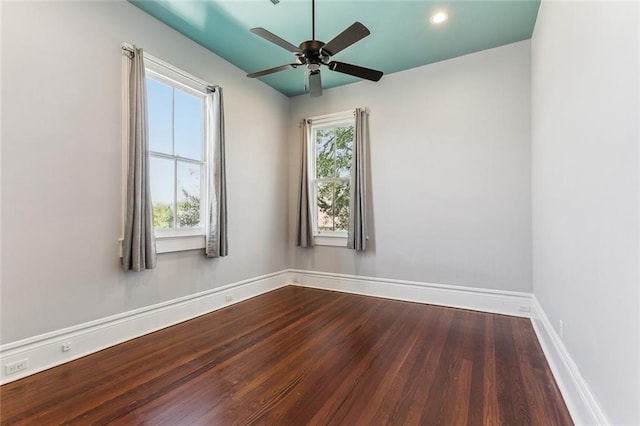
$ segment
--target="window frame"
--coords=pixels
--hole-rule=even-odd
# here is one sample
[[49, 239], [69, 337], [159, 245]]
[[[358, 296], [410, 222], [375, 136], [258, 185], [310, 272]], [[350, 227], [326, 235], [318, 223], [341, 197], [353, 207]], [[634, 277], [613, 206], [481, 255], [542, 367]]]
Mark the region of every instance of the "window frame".
[[308, 172], [309, 192], [311, 205], [312, 231], [315, 245], [327, 246], [346, 247], [348, 231], [321, 231], [318, 226], [318, 211], [317, 204], [319, 183], [346, 182], [352, 185], [352, 171], [351, 169], [348, 177], [317, 178], [317, 152], [316, 135], [318, 130], [323, 130], [338, 127], [344, 127], [351, 126], [355, 128], [355, 119], [354, 110], [347, 111], [310, 118], [307, 120], [310, 121], [308, 139], [309, 143], [308, 156]]
[[[209, 190], [208, 186], [209, 162], [209, 151], [211, 147], [211, 133], [213, 129], [207, 129], [207, 107], [206, 96], [215, 86], [145, 52], [144, 57], [145, 73], [149, 78], [153, 73], [153, 78], [191, 94], [196, 93], [203, 96], [203, 112], [202, 129], [204, 137], [203, 144], [203, 165], [201, 173], [201, 224], [200, 228], [171, 229], [179, 232], [164, 232], [164, 230], [155, 230], [156, 248], [156, 253], [163, 253], [201, 249], [206, 248], [206, 212]], [[122, 95], [122, 142], [122, 225], [120, 243], [120, 257], [122, 253], [122, 245], [126, 212], [126, 203], [128, 156], [129, 119], [129, 94], [128, 79], [130, 64], [129, 59], [123, 54], [122, 69], [123, 90]], [[123, 43], [123, 49], [129, 49], [133, 47], [127, 43]], [[150, 152], [146, 154], [151, 157]]]
[[[177, 169], [179, 161], [194, 164], [200, 165], [200, 226], [196, 228], [182, 228], [154, 229], [156, 239], [196, 236], [199, 235], [205, 235], [205, 225], [207, 198], [208, 191], [207, 184], [207, 171], [208, 165], [207, 156], [210, 148], [207, 142], [207, 127], [206, 122], [207, 114], [206, 91], [199, 90], [177, 79], [181, 77], [170, 70], [163, 69], [153, 62], [145, 63], [146, 78], [151, 78], [155, 80], [193, 96], [198, 97], [202, 101], [201, 122], [202, 148], [201, 156], [202, 160], [197, 160], [175, 154], [170, 154], [154, 151], [149, 147], [148, 153], [149, 159], [154, 158], [168, 159], [174, 161], [174, 200], [176, 203], [173, 207], [174, 218], [177, 219]], [[175, 153], [175, 132], [172, 140], [174, 153]], [[157, 70], [161, 69], [165, 74]], [[175, 108], [175, 97], [173, 104]], [[167, 76], [171, 73], [172, 77]]]

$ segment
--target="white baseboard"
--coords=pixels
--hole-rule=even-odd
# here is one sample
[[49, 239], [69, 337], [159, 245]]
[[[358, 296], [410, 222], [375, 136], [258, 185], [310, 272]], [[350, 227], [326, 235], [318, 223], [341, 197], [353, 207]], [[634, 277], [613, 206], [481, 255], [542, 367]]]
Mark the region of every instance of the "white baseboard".
[[371, 277], [367, 277], [312, 271], [298, 270], [291, 270], [291, 278], [295, 285], [398, 300], [438, 305], [494, 313], [524, 317], [529, 317], [531, 310], [531, 294], [527, 293], [438, 284]]
[[[159, 330], [284, 286], [290, 283], [290, 275], [288, 269], [234, 283], [210, 290], [135, 310], [14, 342], [0, 346], [0, 364], [2, 368], [0, 384], [7, 383], [70, 361], [137, 337]], [[25, 359], [28, 359], [28, 368], [6, 376], [5, 365], [15, 363]], [[62, 344], [67, 342], [71, 343], [71, 350], [62, 353]], [[233, 301], [226, 301], [226, 295], [233, 293]]]
[[[533, 326], [574, 422], [579, 425], [610, 424], [560, 339], [555, 332], [535, 297], [528, 293], [496, 290], [459, 286], [301, 270], [285, 270], [234, 283], [218, 288], [37, 336], [0, 346], [1, 385], [90, 354], [117, 344], [199, 316], [290, 284], [307, 287], [371, 296], [531, 318]], [[7, 376], [4, 366], [18, 362], [28, 358], [28, 368]], [[71, 342], [71, 351], [62, 352], [62, 343]], [[233, 292], [233, 301], [227, 302], [225, 296]]]
[[552, 326], [534, 294], [532, 301], [532, 324], [554, 377], [573, 420], [576, 425], [610, 425], [611, 423], [597, 401], [562, 341]]

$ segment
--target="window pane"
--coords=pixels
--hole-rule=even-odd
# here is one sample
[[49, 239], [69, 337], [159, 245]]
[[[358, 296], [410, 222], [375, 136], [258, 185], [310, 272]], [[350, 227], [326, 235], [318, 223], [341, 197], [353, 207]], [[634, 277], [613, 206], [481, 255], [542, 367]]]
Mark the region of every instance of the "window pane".
[[175, 146], [176, 154], [183, 157], [201, 160], [203, 156], [202, 147], [203, 140], [202, 129], [202, 112], [203, 104], [202, 99], [191, 95], [176, 88], [175, 93]]
[[354, 126], [341, 126], [325, 129], [317, 130], [315, 134], [316, 150], [316, 178], [350, 177], [351, 173], [352, 154], [354, 130]]
[[150, 176], [151, 194], [153, 205], [153, 213], [154, 227], [158, 229], [174, 228], [174, 161], [166, 159], [150, 156]]
[[158, 81], [147, 77], [146, 82], [147, 93], [149, 137], [150, 150], [169, 154], [173, 154], [172, 142], [173, 138], [172, 120], [173, 110], [173, 88]]
[[349, 210], [350, 190], [350, 186], [348, 182], [341, 182], [335, 184], [334, 206], [335, 230], [340, 231], [347, 231], [349, 222]]
[[316, 131], [315, 137], [316, 139], [316, 176], [319, 178], [328, 178], [335, 177], [335, 165], [334, 156], [335, 136], [331, 130], [332, 129], [322, 129]]
[[319, 231], [333, 230], [333, 183], [317, 183], [317, 226]]
[[177, 200], [177, 220], [179, 228], [193, 228], [200, 227], [200, 195], [201, 165], [177, 161], [177, 183], [178, 187]]
[[334, 133], [336, 140], [335, 149], [335, 153], [336, 175], [339, 177], [349, 177], [351, 174], [354, 128], [353, 126], [348, 126], [346, 127], [339, 127], [335, 128]]
[[349, 215], [349, 182], [341, 182], [339, 183], [317, 183], [317, 209], [318, 229], [320, 232], [325, 231], [346, 231], [348, 227]]

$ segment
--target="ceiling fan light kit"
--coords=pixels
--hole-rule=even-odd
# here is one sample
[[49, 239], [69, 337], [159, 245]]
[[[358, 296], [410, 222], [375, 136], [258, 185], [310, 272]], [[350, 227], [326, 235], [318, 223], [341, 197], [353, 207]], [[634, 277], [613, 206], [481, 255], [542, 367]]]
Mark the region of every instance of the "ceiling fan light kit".
[[250, 31], [270, 42], [293, 53], [295, 57], [295, 62], [247, 74], [248, 78], [255, 78], [301, 66], [306, 66], [308, 72], [309, 92], [311, 97], [322, 96], [321, 66], [327, 66], [329, 70], [377, 82], [384, 75], [381, 71], [346, 63], [331, 60], [331, 57], [369, 35], [370, 31], [360, 22], [355, 22], [327, 43], [315, 39], [315, 0], [312, 0], [312, 40], [303, 41], [298, 47], [263, 28], [254, 28]]

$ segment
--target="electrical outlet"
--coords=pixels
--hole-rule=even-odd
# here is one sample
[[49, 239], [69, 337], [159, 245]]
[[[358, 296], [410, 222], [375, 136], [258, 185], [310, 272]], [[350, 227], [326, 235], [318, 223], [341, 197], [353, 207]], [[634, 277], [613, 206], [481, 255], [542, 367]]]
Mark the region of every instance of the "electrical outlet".
[[560, 320], [559, 323], [559, 332], [560, 338], [563, 338], [564, 330], [564, 325], [563, 320]]
[[28, 367], [28, 359], [24, 359], [10, 364], [6, 364], [5, 367], [5, 375], [10, 375], [27, 369]]
[[226, 297], [226, 302], [230, 302], [234, 300], [234, 298], [232, 294], [227, 294]]
[[71, 350], [71, 343], [69, 342], [64, 342], [61, 347], [62, 352], [67, 352]]
[[530, 312], [530, 306], [525, 304], [523, 304], [518, 306], [518, 310], [521, 312]]

